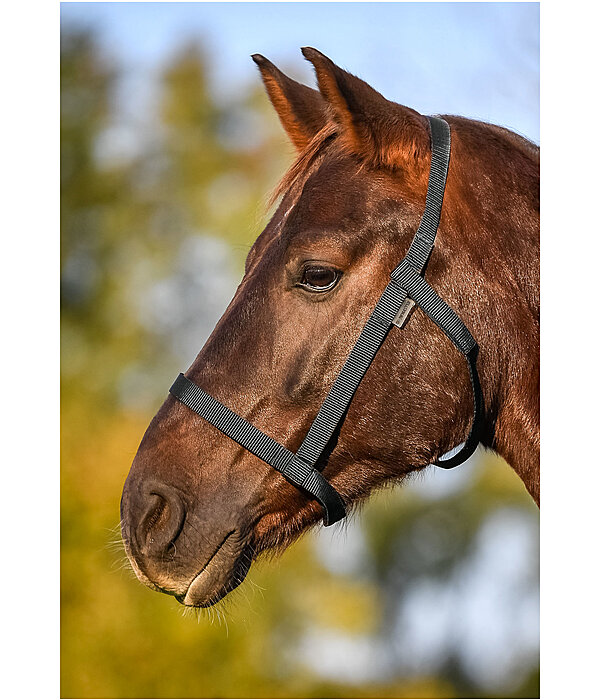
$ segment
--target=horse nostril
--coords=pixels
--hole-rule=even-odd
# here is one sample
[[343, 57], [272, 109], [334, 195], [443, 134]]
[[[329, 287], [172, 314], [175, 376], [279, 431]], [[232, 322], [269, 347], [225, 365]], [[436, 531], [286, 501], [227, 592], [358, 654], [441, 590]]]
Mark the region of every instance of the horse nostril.
[[185, 514], [183, 503], [178, 493], [173, 489], [165, 485], [152, 484], [146, 488], [143, 500], [143, 510], [136, 529], [136, 538], [140, 551], [143, 555], [156, 557], [165, 555], [182, 530]]
[[146, 532], [146, 539], [150, 538], [149, 542], [154, 542], [152, 535], [153, 528], [156, 526], [160, 527], [159, 522], [164, 523], [168, 523], [170, 512], [169, 504], [160, 494], [154, 493], [149, 494], [156, 502], [155, 506], [149, 505], [148, 510], [145, 517], [145, 521], [143, 527]]

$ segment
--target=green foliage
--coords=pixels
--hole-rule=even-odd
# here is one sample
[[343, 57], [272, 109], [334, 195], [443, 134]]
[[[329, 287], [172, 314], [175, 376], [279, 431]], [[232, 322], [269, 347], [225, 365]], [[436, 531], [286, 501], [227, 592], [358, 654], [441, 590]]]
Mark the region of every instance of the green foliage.
[[[483, 464], [463, 488], [434, 502], [413, 488], [377, 496], [364, 509], [360, 519], [367, 547], [362, 572], [354, 575], [331, 570], [319, 559], [312, 534], [299, 542], [280, 559], [256, 564], [247, 582], [214, 611], [181, 615], [182, 608], [173, 600], [142, 587], [128, 569], [118, 540], [119, 494], [143, 432], [162, 397], [141, 392], [136, 408], [123, 401], [123, 384], [135, 369], [149, 386], [166, 387], [181, 363], [167, 336], [144, 323], [139, 303], [154, 285], [175, 275], [185, 244], [199, 236], [210, 236], [228, 243], [237, 270], [260, 228], [260, 203], [287, 163], [281, 132], [258, 87], [226, 105], [216, 103], [210, 87], [210, 66], [199, 47], [188, 45], [164, 68], [158, 89], [156, 113], [139, 128], [137, 147], [115, 159], [102, 154], [121, 118], [116, 98], [119, 72], [103, 54], [92, 34], [69, 32], [62, 38], [61, 183], [62, 346], [61, 607], [62, 697], [483, 697], [487, 692], [455, 664], [435, 672], [389, 673], [378, 682], [325, 680], [299, 651], [310, 631], [393, 643], [388, 616], [404, 589], [426, 578], [442, 582], [463, 565], [486, 518], [500, 507], [534, 513], [517, 477], [503, 463]], [[530, 697], [537, 684], [535, 663], [516, 689], [507, 681], [511, 697]], [[261, 124], [264, 131], [258, 142], [250, 138], [248, 124]]]

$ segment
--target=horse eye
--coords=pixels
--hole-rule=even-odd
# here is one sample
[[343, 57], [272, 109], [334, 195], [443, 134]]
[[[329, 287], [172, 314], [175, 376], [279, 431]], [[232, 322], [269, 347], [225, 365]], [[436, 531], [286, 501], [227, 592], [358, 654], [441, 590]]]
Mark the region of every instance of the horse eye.
[[327, 291], [333, 288], [339, 279], [341, 274], [339, 271], [333, 268], [315, 265], [306, 267], [304, 270], [301, 282], [301, 286], [312, 291]]

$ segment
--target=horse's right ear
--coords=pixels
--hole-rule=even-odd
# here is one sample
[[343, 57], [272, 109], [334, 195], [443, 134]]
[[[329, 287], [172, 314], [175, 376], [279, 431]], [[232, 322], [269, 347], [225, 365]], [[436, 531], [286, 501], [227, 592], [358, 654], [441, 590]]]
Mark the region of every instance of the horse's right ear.
[[422, 155], [429, 153], [430, 136], [427, 119], [414, 110], [388, 100], [362, 80], [337, 66], [326, 56], [314, 48], [304, 46], [301, 50], [305, 58], [313, 64], [321, 93], [332, 110], [334, 119], [341, 127], [340, 141], [354, 153], [376, 164], [393, 169], [407, 165], [411, 168], [415, 161], [421, 160]]
[[293, 80], [280, 71], [277, 67], [260, 54], [253, 54], [252, 58], [259, 68], [266, 90], [284, 128], [297, 150], [302, 151], [317, 133], [328, 123], [326, 102], [319, 92]]

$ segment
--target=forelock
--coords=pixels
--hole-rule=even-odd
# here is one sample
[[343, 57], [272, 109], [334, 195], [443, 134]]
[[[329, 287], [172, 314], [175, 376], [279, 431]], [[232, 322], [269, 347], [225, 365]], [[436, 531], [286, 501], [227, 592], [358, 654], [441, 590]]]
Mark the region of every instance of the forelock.
[[268, 204], [272, 206], [278, 199], [287, 193], [296, 190], [301, 190], [308, 177], [317, 169], [325, 154], [335, 142], [338, 135], [338, 126], [330, 122], [317, 133], [288, 169], [270, 196]]

